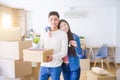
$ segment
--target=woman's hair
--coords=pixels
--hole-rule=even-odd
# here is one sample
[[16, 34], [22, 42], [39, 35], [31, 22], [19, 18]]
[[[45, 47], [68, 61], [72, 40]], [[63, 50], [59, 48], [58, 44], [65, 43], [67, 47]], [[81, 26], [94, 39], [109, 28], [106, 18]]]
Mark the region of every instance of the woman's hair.
[[48, 18], [52, 15], [56, 15], [59, 19], [59, 15], [57, 11], [53, 11], [49, 12]]
[[[59, 22], [58, 27], [60, 30], [60, 25], [63, 21], [64, 22], [68, 25], [68, 29], [69, 28], [67, 33], [68, 37], [68, 44], [69, 46], [69, 42], [72, 40], [74, 40], [73, 37], [73, 35], [70, 29], [70, 27], [67, 21], [63, 19], [62, 18]], [[70, 54], [72, 56], [76, 56], [75, 49], [75, 47], [71, 45], [68, 49], [68, 54]]]

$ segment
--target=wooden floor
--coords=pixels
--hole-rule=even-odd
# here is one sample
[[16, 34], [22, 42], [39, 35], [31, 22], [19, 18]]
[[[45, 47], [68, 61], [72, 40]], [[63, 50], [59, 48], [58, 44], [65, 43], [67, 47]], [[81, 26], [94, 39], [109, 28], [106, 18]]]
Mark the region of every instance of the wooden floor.
[[[113, 63], [110, 63], [110, 68], [106, 68], [108, 67], [104, 64], [104, 69], [114, 74], [116, 74], [117, 69]], [[33, 68], [33, 74], [32, 75], [33, 79], [31, 80], [38, 80], [38, 76], [39, 68]], [[85, 70], [83, 71], [81, 71], [81, 73], [80, 80], [87, 80], [87, 73], [86, 75], [87, 71]], [[90, 63], [90, 70], [92, 68], [93, 64], [94, 63]], [[100, 67], [100, 64], [98, 62], [96, 66], [99, 67]], [[64, 80], [62, 75], [60, 80]], [[120, 68], [120, 64], [119, 63], [118, 68]], [[49, 78], [49, 80], [50, 80], [50, 79]]]
[[[116, 72], [119, 67], [120, 69], [120, 64], [116, 65], [118, 66], [117, 69], [113, 63], [110, 63], [110, 68], [106, 68], [108, 67], [104, 64], [104, 69], [116, 75]], [[81, 71], [81, 76], [80, 80], [87, 80], [87, 73], [86, 75], [87, 71]], [[93, 63], [90, 63], [90, 67], [92, 67], [93, 65]], [[100, 67], [100, 64], [99, 63], [95, 66]], [[90, 68], [90, 69], [91, 69], [92, 68]]]
[[[38, 80], [39, 69], [39, 65], [38, 68], [34, 67], [32, 69], [32, 74], [19, 79], [20, 80]], [[110, 63], [110, 68], [107, 68], [105, 64], [104, 65], [104, 69], [116, 75], [116, 73], [117, 69], [120, 69], [120, 65], [119, 63], [117, 68], [116, 68], [114, 64], [112, 63]], [[86, 75], [87, 71], [88, 70], [83, 70], [85, 71], [81, 71], [81, 73], [80, 80], [87, 80], [87, 73]], [[0, 77], [0, 80], [19, 80], [17, 79], [7, 79], [9, 78], [5, 79], [1, 79]], [[90, 63], [90, 70], [93, 65], [93, 63]], [[99, 63], [95, 66], [100, 67], [100, 64]], [[62, 76], [61, 75], [61, 79], [59, 80], [64, 80]], [[85, 66], [87, 66], [86, 64]], [[120, 73], [119, 72], [119, 74], [120, 74]], [[50, 79], [49, 78], [49, 80], [50, 80]], [[118, 80], [119, 80], [119, 79], [118, 78]]]

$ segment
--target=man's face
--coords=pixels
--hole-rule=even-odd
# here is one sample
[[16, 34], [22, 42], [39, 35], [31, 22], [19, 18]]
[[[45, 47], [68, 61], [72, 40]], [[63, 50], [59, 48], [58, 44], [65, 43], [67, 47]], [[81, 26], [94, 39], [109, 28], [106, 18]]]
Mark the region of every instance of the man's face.
[[56, 15], [52, 15], [49, 17], [49, 21], [51, 28], [52, 29], [57, 29], [58, 27], [59, 19]]

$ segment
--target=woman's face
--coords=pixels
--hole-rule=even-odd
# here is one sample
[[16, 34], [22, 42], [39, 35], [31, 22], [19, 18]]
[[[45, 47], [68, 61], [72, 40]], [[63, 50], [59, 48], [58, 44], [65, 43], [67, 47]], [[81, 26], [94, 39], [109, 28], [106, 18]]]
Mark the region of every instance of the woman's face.
[[69, 28], [67, 24], [68, 23], [62, 22], [60, 24], [60, 29], [66, 32], [68, 32]]

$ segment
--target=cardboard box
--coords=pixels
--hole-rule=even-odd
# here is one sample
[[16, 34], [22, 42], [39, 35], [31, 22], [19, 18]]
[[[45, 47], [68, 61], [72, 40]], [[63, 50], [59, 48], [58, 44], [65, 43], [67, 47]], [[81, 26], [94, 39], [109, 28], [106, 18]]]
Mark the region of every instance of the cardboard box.
[[115, 80], [120, 80], [120, 75], [119, 77], [120, 73], [120, 68], [118, 68], [116, 72], [116, 77], [117, 79]]
[[4, 76], [0, 76], [0, 80], [22, 80], [19, 78], [11, 78]]
[[81, 48], [84, 50], [86, 49], [85, 39], [80, 39]]
[[[25, 76], [17, 78], [12, 78], [4, 76], [0, 76], [0, 80], [31, 80], [31, 75], [26, 75], [28, 76]], [[33, 78], [33, 80], [34, 80], [34, 79]]]
[[39, 68], [35, 67], [32, 67], [32, 73], [31, 78], [34, 80], [38, 80], [39, 76], [39, 74], [40, 66]]
[[23, 50], [23, 60], [25, 61], [38, 62], [43, 62], [47, 61], [47, 55], [52, 55], [53, 53], [53, 49], [44, 49], [40, 50], [42, 49], [38, 50], [32, 50], [27, 49]]
[[32, 46], [32, 41], [16, 41], [12, 42], [4, 41], [0, 41], [0, 58], [1, 58], [5, 59], [3, 58], [7, 59], [11, 59], [18, 60], [23, 59], [23, 49], [26, 49]]
[[0, 41], [21, 41], [22, 34], [21, 33], [21, 27], [7, 27], [9, 28], [0, 27]]
[[80, 78], [80, 80], [87, 80], [87, 71], [81, 71]]
[[86, 71], [90, 70], [90, 59], [80, 59], [80, 63], [81, 71]]
[[32, 73], [32, 67], [31, 62], [25, 62], [21, 60], [14, 60], [4, 59], [0, 59], [0, 75], [12, 78], [16, 78], [24, 76]]
[[87, 80], [116, 80], [116, 76], [114, 74], [110, 73], [108, 75], [104, 76], [100, 76], [95, 73], [96, 72], [91, 71], [87, 71]]
[[39, 72], [41, 63], [33, 62], [31, 63], [36, 63], [36, 66], [32, 66], [32, 69], [31, 80], [38, 80], [39, 76]]

